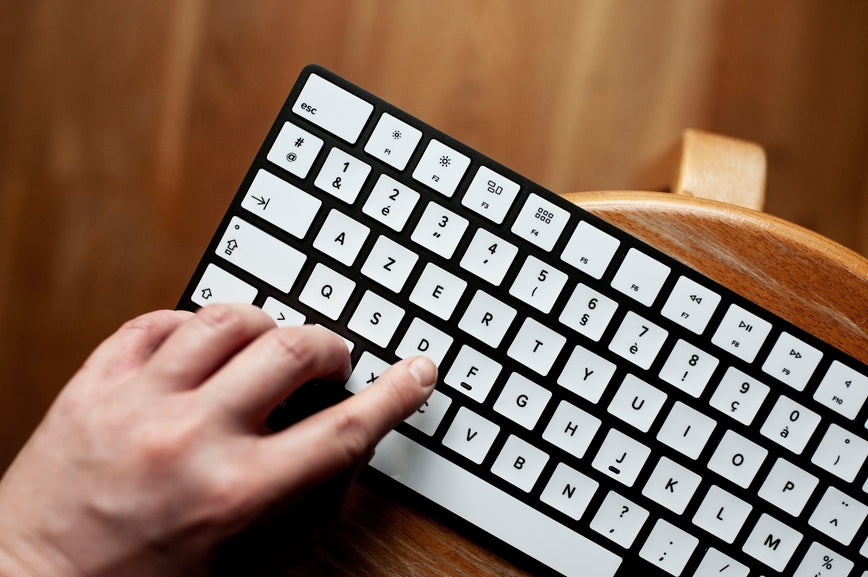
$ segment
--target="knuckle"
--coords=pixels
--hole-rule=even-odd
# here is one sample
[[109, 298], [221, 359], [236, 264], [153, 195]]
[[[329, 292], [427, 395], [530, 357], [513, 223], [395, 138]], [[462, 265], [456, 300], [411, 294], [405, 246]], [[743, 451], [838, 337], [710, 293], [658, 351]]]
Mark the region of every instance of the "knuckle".
[[200, 320], [210, 327], [217, 331], [233, 333], [240, 332], [244, 329], [245, 323], [244, 315], [239, 307], [223, 304], [214, 304], [201, 309], [196, 313]]
[[289, 363], [303, 368], [309, 365], [312, 361], [314, 353], [310, 339], [304, 338], [301, 332], [292, 329], [271, 331], [271, 336], [270, 341], [272, 345], [276, 350], [275, 352], [283, 358]]
[[337, 438], [345, 459], [344, 464], [348, 467], [356, 463], [367, 455], [374, 444], [374, 440], [367, 424], [357, 413], [345, 410], [338, 413], [335, 419], [335, 429]]
[[251, 498], [254, 493], [247, 475], [242, 474], [240, 469], [235, 466], [228, 465], [220, 467], [216, 467], [211, 470], [209, 478], [200, 494], [204, 504], [204, 516], [207, 522], [218, 523], [230, 523], [246, 516], [251, 506]]

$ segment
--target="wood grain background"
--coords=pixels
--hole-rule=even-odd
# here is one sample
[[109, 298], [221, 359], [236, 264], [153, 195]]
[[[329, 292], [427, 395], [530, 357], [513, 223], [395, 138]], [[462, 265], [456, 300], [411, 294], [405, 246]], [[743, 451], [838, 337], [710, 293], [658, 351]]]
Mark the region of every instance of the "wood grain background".
[[666, 188], [667, 182], [653, 168], [687, 126], [757, 141], [766, 149], [769, 161], [767, 212], [804, 225], [866, 255], [868, 250], [868, 78], [868, 2], [712, 0], [524, 1], [412, 1], [58, 0], [2, 0], [0, 24], [0, 468], [2, 472], [64, 382], [94, 346], [124, 320], [150, 309], [173, 307], [249, 163], [302, 66], [313, 61], [330, 68], [554, 191]]

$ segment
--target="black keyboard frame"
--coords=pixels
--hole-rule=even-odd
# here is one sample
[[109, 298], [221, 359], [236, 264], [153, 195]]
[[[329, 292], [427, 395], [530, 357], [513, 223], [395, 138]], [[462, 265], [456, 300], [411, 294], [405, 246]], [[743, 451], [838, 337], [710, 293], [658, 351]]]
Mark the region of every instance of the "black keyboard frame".
[[[441, 383], [437, 387], [454, 400], [432, 439], [406, 424], [397, 427], [403, 434], [443, 455], [518, 498], [528, 500], [526, 493], [490, 473], [490, 466], [510, 433], [525, 439], [539, 436], [562, 398], [604, 421], [581, 460], [548, 443], [541, 446], [551, 457], [528, 501], [536, 501], [538, 509], [625, 558], [617, 575], [668, 574], [638, 557], [638, 552], [659, 517], [685, 529], [701, 541], [682, 574], [690, 575], [702, 559], [701, 550], [711, 545], [767, 576], [792, 574], [812, 541], [819, 541], [857, 564], [852, 574], [861, 576], [859, 547], [868, 537], [867, 521], [847, 548], [807, 524], [807, 518], [822, 496], [824, 486], [844, 487], [861, 502], [868, 497], [860, 488], [866, 483], [867, 465], [850, 485], [809, 462], [830, 422], [865, 436], [868, 404], [864, 403], [853, 422], [810, 398], [834, 359], [868, 376], [868, 366], [775, 315], [666, 254], [536, 184], [495, 161], [318, 65], [304, 68], [264, 140], [180, 299], [178, 309], [193, 310], [200, 308], [190, 298], [208, 263], [214, 263], [260, 290], [253, 304], [261, 306], [269, 295], [307, 314], [307, 322], [318, 322], [356, 342], [352, 355], [354, 365], [365, 350], [390, 363], [398, 360], [394, 353], [344, 329], [366, 289], [390, 298], [406, 311], [391, 343], [393, 347], [414, 317], [419, 317], [456, 338], [443, 363], [449, 365], [464, 341], [504, 366], [485, 404], [490, 404], [514, 370], [554, 392], [533, 433], [497, 414], [501, 432], [482, 465], [475, 465], [438, 442], [460, 405], [477, 411], [476, 403]], [[482, 289], [518, 310], [502, 343], [512, 342], [524, 316], [538, 319], [567, 337], [567, 343], [545, 379], [511, 358], [423, 310], [408, 300], [413, 277], [430, 261], [469, 282], [450, 320], [455, 323], [477, 289]], [[718, 424], [692, 469], [711, 481], [703, 482], [680, 516], [640, 494], [659, 457], [666, 456], [686, 466], [692, 461], [656, 439], [656, 433], [672, 405], [678, 399], [712, 417]], [[223, 233], [234, 215], [309, 255], [301, 274], [288, 295], [216, 255]], [[309, 74], [317, 74], [375, 106], [355, 144], [350, 144], [291, 111]], [[258, 170], [265, 169], [322, 200], [323, 204], [304, 239], [300, 240], [240, 206]], [[552, 570], [369, 467], [361, 479], [374, 487], [435, 515], [498, 553], [539, 574], [555, 574]], [[754, 507], [732, 547], [690, 522], [709, 485], [714, 483], [742, 498], [751, 493]], [[785, 571], [779, 574], [741, 551], [740, 546], [762, 511], [798, 528], [804, 536]], [[797, 520], [754, 494], [779, 456], [816, 475], [821, 482]], [[800, 456], [795, 455], [760, 435], [759, 431], [780, 393], [822, 415], [821, 424]], [[745, 426], [707, 405], [722, 374], [731, 365], [759, 379], [772, 388], [750, 426]], [[707, 469], [707, 460], [728, 428], [755, 441], [770, 451], [747, 491]], [[458, 260], [469, 244], [474, 227], [484, 227], [521, 248], [498, 289], [459, 267]], [[570, 464], [601, 484], [578, 523], [538, 500], [543, 482], [560, 460]], [[783, 330], [823, 352], [823, 358], [803, 391], [798, 391], [762, 372], [761, 365]], [[772, 329], [752, 364], [745, 362], [711, 344], [710, 338], [731, 303], [772, 323]], [[357, 272], [366, 253], [381, 234], [412, 248], [420, 257], [399, 296]], [[596, 405], [555, 384], [574, 343], [617, 363], [618, 368]], [[721, 361], [698, 400], [657, 377], [671, 347], [680, 337]], [[651, 448], [652, 453], [632, 487], [622, 485], [589, 466], [609, 428], [615, 428]], [[596, 343], [560, 323], [557, 317], [578, 281], [618, 301], [618, 308], [601, 338]], [[677, 279], [684, 275], [720, 295], [721, 301], [701, 336], [658, 314]], [[664, 345], [648, 370], [643, 370], [606, 349], [625, 314], [631, 310], [670, 332]], [[409, 240], [426, 200], [432, 200], [471, 221], [451, 260], [444, 259]], [[668, 396], [648, 433], [642, 433], [605, 411], [627, 372], [664, 391]], [[550, 252], [516, 237], [508, 228], [531, 192], [570, 212], [570, 221]], [[506, 293], [525, 257], [532, 254], [570, 276], [549, 315]], [[648, 509], [651, 515], [627, 551], [589, 528], [589, 521], [610, 489]], [[480, 164], [519, 184], [521, 189], [500, 227], [459, 203]], [[622, 243], [599, 281], [559, 259], [561, 253], [580, 219], [618, 239]], [[647, 307], [608, 286], [631, 246], [672, 269], [651, 307]], [[336, 208], [372, 229], [353, 267], [347, 267], [312, 247], [313, 240], [330, 208]], [[340, 317], [335, 322], [297, 301], [304, 282], [316, 262], [321, 262], [358, 283]], [[400, 234], [362, 213], [362, 206], [381, 172], [423, 195]], [[412, 178], [412, 172], [430, 140], [435, 139], [472, 159], [455, 193], [448, 198]], [[312, 185], [331, 147], [338, 147], [372, 166], [354, 205], [348, 205]], [[386, 112], [422, 131], [423, 136], [402, 172], [363, 151], [379, 117]], [[266, 157], [285, 120], [309, 131], [325, 142], [304, 180], [269, 162]], [[276, 430], [349, 395], [340, 384], [317, 382], [308, 384], [275, 411], [269, 422]]]

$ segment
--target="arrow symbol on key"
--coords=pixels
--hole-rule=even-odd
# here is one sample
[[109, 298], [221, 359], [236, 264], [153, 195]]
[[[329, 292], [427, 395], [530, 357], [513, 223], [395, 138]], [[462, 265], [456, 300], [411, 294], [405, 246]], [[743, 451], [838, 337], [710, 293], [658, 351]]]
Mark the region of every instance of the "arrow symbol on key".
[[210, 288], [206, 288], [201, 291], [202, 297], [203, 299], [207, 300], [211, 298], [212, 294], [212, 292]]
[[260, 198], [254, 195], [252, 195], [252, 199], [256, 201], [260, 207], [261, 205], [263, 210], [266, 210], [267, 206], [270, 201], [270, 198], [265, 198], [264, 196]]

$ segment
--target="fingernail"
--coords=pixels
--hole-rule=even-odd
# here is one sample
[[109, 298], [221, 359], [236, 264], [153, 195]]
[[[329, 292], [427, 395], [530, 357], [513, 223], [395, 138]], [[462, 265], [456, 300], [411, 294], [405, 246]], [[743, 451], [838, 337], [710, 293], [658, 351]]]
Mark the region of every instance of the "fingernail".
[[409, 364], [408, 369], [417, 379], [420, 385], [427, 389], [436, 383], [437, 377], [437, 367], [428, 357], [420, 356], [413, 359]]

